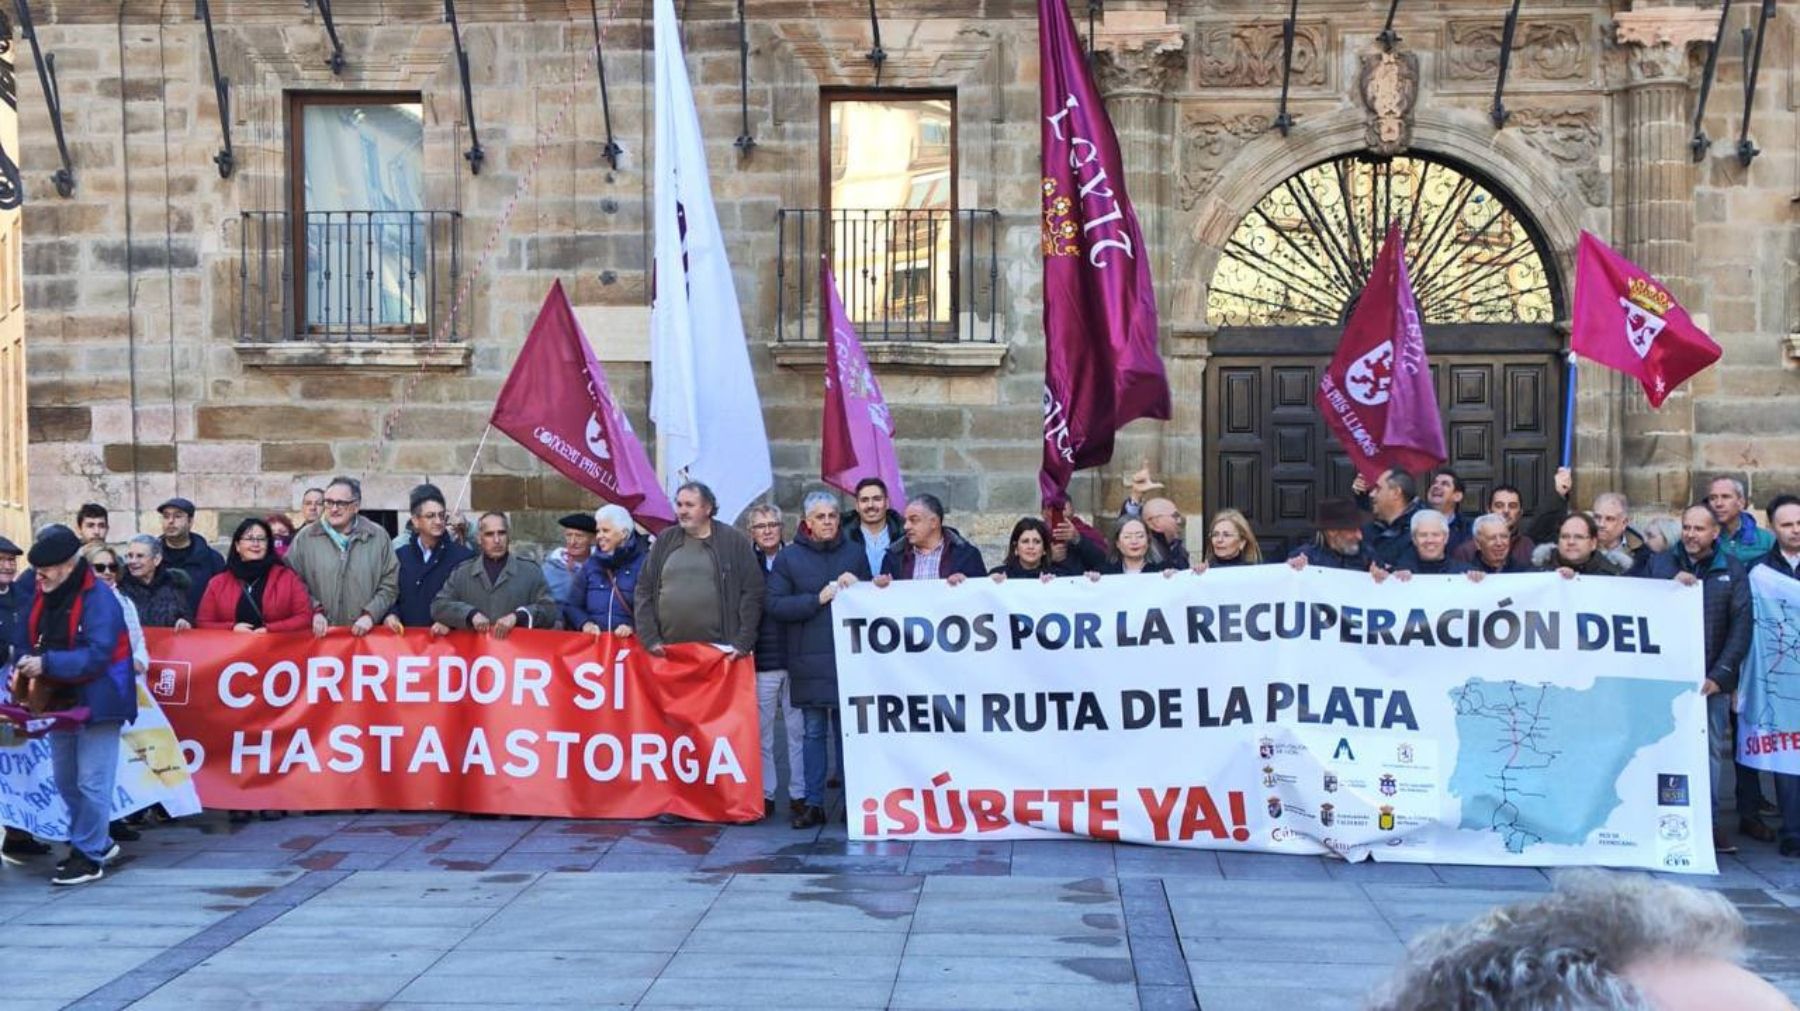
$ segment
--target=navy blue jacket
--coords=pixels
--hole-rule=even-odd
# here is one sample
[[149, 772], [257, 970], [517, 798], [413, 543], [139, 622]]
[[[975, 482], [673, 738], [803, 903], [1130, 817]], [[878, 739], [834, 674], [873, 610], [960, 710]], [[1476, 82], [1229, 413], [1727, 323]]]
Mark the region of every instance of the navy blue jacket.
[[578, 631], [590, 620], [606, 632], [623, 625], [634, 625], [633, 612], [638, 579], [648, 555], [648, 537], [634, 532], [615, 552], [605, 553], [596, 548], [573, 578], [564, 616], [571, 630]]
[[9, 662], [16, 643], [23, 642], [25, 624], [33, 601], [35, 580], [30, 569], [19, 573], [7, 592], [0, 595], [0, 668], [4, 668]]
[[785, 629], [785, 661], [789, 672], [790, 698], [795, 706], [837, 706], [838, 692], [834, 635], [830, 606], [819, 603], [819, 595], [825, 586], [847, 571], [866, 581], [871, 578], [863, 545], [841, 535], [828, 542], [817, 542], [803, 531], [776, 558], [765, 583], [764, 616], [773, 616]]
[[1394, 571], [1407, 571], [1417, 574], [1466, 574], [1474, 567], [1467, 563], [1450, 558], [1448, 553], [1436, 561], [1426, 561], [1419, 558], [1415, 547], [1409, 546], [1392, 567]]
[[1364, 525], [1363, 552], [1389, 569], [1398, 568], [1397, 563], [1412, 551], [1411, 524], [1413, 518], [1424, 506], [1416, 499], [1406, 507], [1403, 513], [1391, 522], [1374, 519]]
[[1367, 572], [1375, 560], [1361, 545], [1355, 555], [1344, 555], [1326, 546], [1320, 538], [1315, 539], [1290, 553], [1289, 558], [1305, 556], [1309, 566], [1317, 566], [1326, 568]]
[[[939, 578], [946, 578], [954, 573], [960, 573], [969, 578], [978, 578], [987, 575], [987, 569], [978, 548], [964, 539], [956, 529], [946, 526], [942, 528], [943, 554], [939, 564]], [[902, 537], [893, 544], [883, 560], [881, 573], [898, 580], [913, 580], [915, 553], [911, 544]]]
[[190, 583], [187, 587], [188, 605], [186, 613], [191, 623], [193, 615], [197, 615], [207, 585], [213, 576], [225, 569], [224, 558], [199, 534], [190, 534], [190, 543], [186, 548], [177, 550], [164, 543], [162, 567], [166, 569], [178, 569], [186, 573]]
[[[762, 613], [754, 656], [757, 671], [786, 670], [786, 625], [775, 617], [766, 603]], [[782, 545], [775, 556], [768, 555], [759, 546], [757, 556], [764, 569], [765, 583], [765, 600], [775, 560], [788, 545]]]
[[1706, 676], [1727, 693], [1737, 688], [1740, 666], [1748, 653], [1752, 636], [1752, 600], [1747, 571], [1743, 564], [1716, 549], [1708, 559], [1696, 563], [1679, 543], [1653, 558], [1647, 572], [1649, 578], [1670, 579], [1684, 571], [1696, 576], [1703, 587], [1703, 624]]
[[[87, 565], [79, 565], [69, 578], [82, 580], [78, 598], [68, 617], [74, 625], [70, 648], [43, 652], [44, 674], [54, 680], [77, 684], [80, 704], [89, 708], [91, 723], [132, 722], [137, 714], [137, 692], [129, 639], [122, 606], [111, 588], [98, 581]], [[21, 616], [13, 641], [16, 654], [28, 653], [32, 638], [31, 611], [38, 608], [35, 599]]]
[[438, 548], [428, 563], [416, 539], [409, 540], [396, 550], [399, 568], [399, 589], [396, 603], [392, 611], [407, 628], [426, 628], [432, 624], [431, 605], [457, 565], [476, 556], [474, 551], [446, 537], [440, 539]]

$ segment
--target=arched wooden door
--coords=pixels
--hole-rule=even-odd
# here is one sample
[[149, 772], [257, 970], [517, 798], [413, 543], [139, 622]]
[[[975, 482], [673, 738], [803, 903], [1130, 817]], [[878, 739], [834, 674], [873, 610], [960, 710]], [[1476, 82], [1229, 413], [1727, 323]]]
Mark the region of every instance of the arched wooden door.
[[27, 484], [27, 394], [22, 287], [21, 210], [22, 192], [17, 165], [18, 139], [17, 95], [9, 26], [0, 41], [0, 532], [22, 545], [30, 542]]
[[1493, 184], [1468, 167], [1423, 157], [1376, 159], [1352, 155], [1320, 163], [1295, 174], [1264, 196], [1233, 232], [1209, 287], [1208, 316], [1219, 324], [1206, 374], [1204, 490], [1208, 515], [1228, 506], [1244, 511], [1268, 554], [1283, 554], [1311, 534], [1313, 510], [1320, 499], [1348, 495], [1354, 472], [1314, 404], [1315, 389], [1390, 224], [1401, 225], [1445, 428], [1450, 465], [1469, 484], [1465, 510], [1477, 511], [1492, 486], [1505, 482], [1521, 487], [1529, 510], [1548, 497], [1560, 450], [1563, 400], [1562, 338], [1552, 325], [1563, 304], [1552, 261], [1529, 217]]

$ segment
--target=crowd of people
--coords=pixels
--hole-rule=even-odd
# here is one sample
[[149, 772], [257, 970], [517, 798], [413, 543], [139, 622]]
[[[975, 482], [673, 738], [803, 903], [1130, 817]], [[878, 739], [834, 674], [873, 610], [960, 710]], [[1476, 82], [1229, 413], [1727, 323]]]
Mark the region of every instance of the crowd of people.
[[[1109, 537], [1060, 510], [1018, 520], [997, 565], [947, 521], [944, 504], [928, 493], [897, 504], [877, 477], [858, 483], [849, 517], [836, 491], [809, 492], [794, 523], [772, 503], [752, 507], [743, 530], [720, 519], [711, 489], [689, 481], [673, 497], [678, 523], [652, 538], [617, 504], [560, 518], [563, 544], [539, 563], [514, 553], [507, 516], [485, 512], [470, 531], [430, 483], [411, 491], [407, 523], [396, 537], [362, 514], [362, 486], [349, 476], [304, 493], [297, 524], [282, 514], [243, 519], [220, 552], [192, 529], [196, 505], [179, 496], [161, 504], [162, 536], [138, 535], [112, 547], [107, 509], [84, 504], [71, 526], [42, 528], [27, 552], [0, 536], [0, 671], [10, 666], [11, 695], [37, 713], [75, 713], [68, 731], [50, 734], [56, 787], [70, 810], [70, 851], [53, 880], [66, 885], [97, 879], [136, 829], [108, 819], [120, 728], [136, 714], [135, 680], [147, 667], [142, 627], [221, 629], [247, 634], [425, 629], [438, 637], [462, 629], [503, 639], [517, 627], [634, 637], [654, 655], [673, 643], [703, 643], [754, 657], [761, 724], [766, 818], [777, 812], [779, 742], [789, 770], [787, 817], [797, 830], [826, 822], [826, 792], [842, 779], [831, 601], [858, 582], [1004, 580], [1158, 573], [1165, 577], [1270, 562], [1244, 514], [1225, 508], [1209, 519], [1202, 547], [1189, 549], [1183, 516], [1146, 469], [1133, 475]], [[1635, 525], [1623, 494], [1604, 492], [1585, 511], [1570, 508], [1571, 475], [1559, 470], [1553, 500], [1527, 525], [1519, 488], [1499, 484], [1476, 516], [1464, 509], [1465, 482], [1449, 469], [1419, 478], [1391, 469], [1371, 484], [1358, 477], [1354, 497], [1319, 502], [1313, 538], [1287, 555], [1286, 565], [1365, 571], [1375, 580], [1545, 572], [1564, 576], [1670, 579], [1702, 587], [1706, 670], [1697, 673], [1707, 698], [1717, 850], [1733, 850], [1725, 813], [1735, 814], [1739, 832], [1800, 858], [1800, 776], [1774, 776], [1778, 806], [1768, 803], [1759, 773], [1734, 763], [1732, 698], [1752, 638], [1748, 567], [1761, 565], [1800, 579], [1800, 497], [1779, 495], [1766, 508], [1772, 530], [1757, 525], [1741, 483], [1722, 476], [1677, 520]], [[38, 841], [10, 829], [0, 853], [10, 859], [47, 852]], [[1762, 819], [1779, 810], [1780, 832]]]

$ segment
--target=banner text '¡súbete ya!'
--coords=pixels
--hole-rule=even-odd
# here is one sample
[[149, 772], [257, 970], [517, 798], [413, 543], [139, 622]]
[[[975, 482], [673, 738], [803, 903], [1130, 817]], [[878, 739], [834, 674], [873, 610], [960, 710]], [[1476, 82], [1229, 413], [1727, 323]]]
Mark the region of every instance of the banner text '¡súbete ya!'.
[[1069, 612], [950, 615], [934, 620], [922, 616], [841, 618], [853, 654], [989, 652], [998, 649], [1047, 651], [1302, 640], [1405, 648], [1562, 650], [1567, 639], [1576, 650], [1657, 655], [1663, 650], [1652, 638], [1648, 620], [1643, 615], [1512, 609], [1508, 598], [1492, 609], [1466, 608], [1393, 610], [1304, 601], [1187, 606], [1172, 622], [1162, 608], [1112, 612]]

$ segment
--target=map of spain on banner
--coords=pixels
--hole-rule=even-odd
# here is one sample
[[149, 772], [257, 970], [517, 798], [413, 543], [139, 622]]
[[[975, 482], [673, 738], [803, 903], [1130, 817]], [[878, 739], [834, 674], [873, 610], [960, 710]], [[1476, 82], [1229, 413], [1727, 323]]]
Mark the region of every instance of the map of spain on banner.
[[1787, 774], [1800, 774], [1800, 582], [1763, 565], [1751, 570], [1751, 585], [1754, 597], [1754, 630], [1751, 650], [1742, 668], [1739, 693], [1738, 762], [1756, 769]]
[[1701, 652], [1698, 590], [1666, 581], [1562, 579], [1553, 575], [1418, 577], [1375, 584], [1364, 574], [1264, 566], [1161, 578], [1138, 576], [963, 584], [917, 583], [852, 587], [833, 603], [852, 839], [1085, 837], [1164, 845], [1398, 861], [1540, 866], [1599, 865], [1714, 873]]

